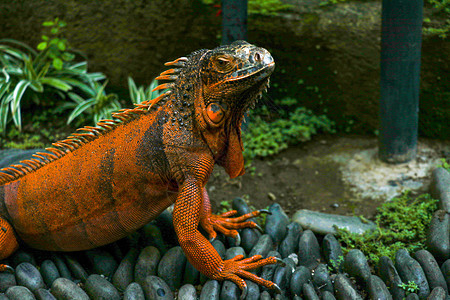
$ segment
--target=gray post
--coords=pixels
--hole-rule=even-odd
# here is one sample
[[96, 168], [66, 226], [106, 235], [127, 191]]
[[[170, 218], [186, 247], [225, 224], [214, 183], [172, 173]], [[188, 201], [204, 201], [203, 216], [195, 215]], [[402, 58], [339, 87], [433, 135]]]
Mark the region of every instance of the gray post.
[[247, 40], [247, 0], [222, 0], [222, 44], [225, 45], [229, 44], [237, 40]]
[[423, 0], [382, 0], [381, 68], [380, 87], [381, 87], [380, 116], [379, 156], [381, 160], [390, 163], [401, 163], [409, 161], [415, 158], [417, 150], [419, 94], [422, 29]]

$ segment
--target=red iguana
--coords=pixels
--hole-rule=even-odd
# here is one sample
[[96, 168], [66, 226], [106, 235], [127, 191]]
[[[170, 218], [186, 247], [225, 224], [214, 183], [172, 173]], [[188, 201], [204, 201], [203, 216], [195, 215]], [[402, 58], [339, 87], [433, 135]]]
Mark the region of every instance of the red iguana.
[[[54, 148], [46, 148], [50, 153], [36, 153], [33, 158], [0, 170], [0, 259], [6, 258], [17, 249], [19, 240], [36, 249], [55, 251], [75, 251], [89, 249], [110, 243], [126, 236], [158, 216], [165, 209], [174, 202], [173, 223], [180, 244], [191, 264], [212, 279], [234, 281], [246, 293], [245, 278], [271, 289], [279, 290], [278, 285], [245, 271], [280, 261], [275, 257], [263, 258], [259, 255], [248, 258], [240, 256], [224, 261], [197, 228], [200, 223], [212, 239], [218, 231], [228, 236], [238, 237], [237, 228], [258, 228], [257, 224], [248, 220], [264, 211], [256, 211], [240, 217], [231, 218], [237, 211], [232, 211], [219, 215], [213, 215], [205, 186], [215, 164], [223, 166], [231, 178], [244, 174], [244, 165], [240, 127], [245, 113], [268, 86], [270, 76], [274, 69], [274, 61], [268, 50], [240, 41], [210, 50], [200, 50], [165, 65], [175, 67], [162, 73], [157, 79], [173, 81], [157, 86], [155, 90], [167, 90], [158, 97], [113, 114], [113, 119], [99, 121], [96, 127], [86, 126], [64, 140], [54, 143]], [[7, 269], [6, 265], [0, 265], [0, 269]]]

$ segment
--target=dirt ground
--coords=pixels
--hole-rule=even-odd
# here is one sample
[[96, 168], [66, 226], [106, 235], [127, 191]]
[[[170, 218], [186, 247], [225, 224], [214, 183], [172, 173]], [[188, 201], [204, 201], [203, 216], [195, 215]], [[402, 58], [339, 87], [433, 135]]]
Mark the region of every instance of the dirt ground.
[[210, 197], [215, 209], [221, 208], [221, 201], [228, 201], [241, 196], [257, 209], [264, 208], [275, 202], [279, 203], [290, 217], [299, 209], [308, 209], [323, 212], [345, 215], [362, 215], [368, 218], [372, 218], [376, 212], [376, 208], [381, 204], [383, 200], [363, 199], [357, 199], [345, 186], [341, 178], [338, 163], [323, 158], [338, 151], [354, 150], [355, 148], [363, 150], [376, 147], [377, 143], [376, 138], [352, 136], [345, 137], [333, 136], [319, 136], [311, 141], [292, 147], [273, 157], [265, 159], [256, 159], [252, 164], [253, 170], [249, 170], [242, 176], [231, 180], [222, 168], [216, 167], [207, 186]]

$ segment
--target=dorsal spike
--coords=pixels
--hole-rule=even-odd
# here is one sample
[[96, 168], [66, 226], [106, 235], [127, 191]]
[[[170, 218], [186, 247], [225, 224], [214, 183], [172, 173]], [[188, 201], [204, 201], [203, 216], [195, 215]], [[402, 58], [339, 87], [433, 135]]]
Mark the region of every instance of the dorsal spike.
[[179, 77], [176, 75], [161, 75], [157, 77], [156, 76], [155, 80], [175, 80]]
[[170, 62], [167, 62], [163, 65], [168, 66], [177, 66], [181, 67], [185, 66], [185, 64], [188, 60], [188, 58], [186, 57], [181, 57], [175, 60]]
[[159, 102], [162, 99], [166, 96], [170, 94], [171, 92], [172, 91], [168, 91], [164, 93], [163, 93], [156, 98], [152, 99], [150, 104], [148, 106], [148, 110], [150, 110], [152, 106]]
[[156, 87], [151, 91], [153, 92], [158, 90], [167, 89], [173, 87], [174, 84], [172, 83], [163, 83], [165, 84], [161, 84]]
[[180, 72], [180, 69], [176, 68], [171, 68], [173, 69], [169, 69], [161, 73], [160, 76], [172, 74], [176, 74]]

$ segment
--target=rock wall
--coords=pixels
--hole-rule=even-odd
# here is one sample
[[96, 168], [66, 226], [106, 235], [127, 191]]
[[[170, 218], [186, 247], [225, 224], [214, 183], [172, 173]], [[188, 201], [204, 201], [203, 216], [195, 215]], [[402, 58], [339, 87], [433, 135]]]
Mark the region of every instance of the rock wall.
[[[364, 133], [374, 133], [378, 124], [379, 76], [381, 13], [381, 1], [347, 2], [325, 7], [318, 5], [322, 0], [285, 0], [294, 6], [290, 11], [274, 16], [252, 15], [249, 19], [249, 41], [269, 49], [274, 55], [277, 65], [270, 94], [272, 98], [288, 96], [300, 99], [301, 103], [319, 113], [324, 113], [336, 121], [340, 130]], [[41, 22], [58, 17], [68, 22], [66, 36], [73, 47], [87, 54], [91, 71], [103, 71], [110, 80], [109, 86], [119, 90], [127, 87], [126, 79], [130, 74], [139, 84], [148, 84], [163, 68], [163, 63], [201, 48], [213, 48], [219, 44], [220, 17], [216, 15], [218, 8], [206, 6], [199, 0], [192, 1], [140, 0], [133, 1], [121, 0], [88, 1], [74, 0], [63, 1], [59, 0], [18, 0], [0, 3], [0, 38], [13, 38], [35, 45], [40, 41]], [[422, 136], [448, 138], [450, 131], [450, 103], [449, 78], [446, 74], [450, 74], [450, 43], [442, 38], [423, 36], [422, 85], [420, 111], [420, 132]], [[433, 13], [427, 8], [425, 15]]]

